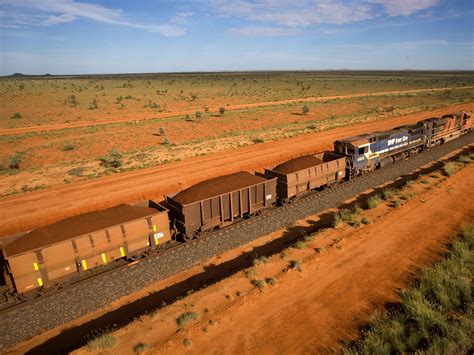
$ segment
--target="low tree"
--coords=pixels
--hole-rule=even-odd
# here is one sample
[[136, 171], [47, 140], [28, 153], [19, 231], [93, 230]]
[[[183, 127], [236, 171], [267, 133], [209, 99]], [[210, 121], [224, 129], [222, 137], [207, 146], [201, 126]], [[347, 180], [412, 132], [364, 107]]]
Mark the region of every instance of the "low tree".
[[225, 107], [220, 107], [219, 109], [219, 113], [222, 117], [223, 116], [226, 110]]
[[106, 158], [101, 158], [102, 164], [108, 167], [118, 168], [118, 167], [122, 166], [122, 155], [117, 148], [113, 147], [109, 152], [109, 154]]
[[20, 169], [20, 165], [22, 161], [23, 155], [24, 154], [20, 152], [16, 152], [10, 157], [9, 168], [12, 169]]
[[196, 111], [195, 115], [196, 119], [199, 119], [197, 120], [201, 119], [202, 115], [203, 114], [199, 111]]
[[163, 128], [161, 126], [159, 129], [159, 134], [160, 136], [164, 136], [165, 134], [165, 132]]
[[307, 114], [310, 110], [309, 106], [308, 105], [304, 105], [302, 108], [302, 110], [303, 114]]

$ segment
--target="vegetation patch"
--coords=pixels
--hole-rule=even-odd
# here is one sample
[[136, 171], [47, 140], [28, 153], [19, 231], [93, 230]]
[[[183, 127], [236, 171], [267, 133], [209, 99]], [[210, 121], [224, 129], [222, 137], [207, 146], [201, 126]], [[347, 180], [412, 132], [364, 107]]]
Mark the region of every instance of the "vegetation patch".
[[182, 314], [176, 319], [176, 321], [177, 325], [181, 327], [182, 327], [195, 320], [200, 316], [195, 312], [187, 312]]
[[360, 339], [343, 351], [347, 354], [368, 354], [413, 353], [442, 354], [454, 354], [469, 353], [474, 345], [472, 315], [474, 309], [472, 287], [472, 276], [474, 272], [474, 223], [464, 229], [462, 238], [452, 244], [449, 256], [423, 272], [422, 277], [409, 289], [402, 293], [400, 303], [384, 314], [376, 314], [371, 325], [367, 330], [363, 331]]
[[137, 343], [133, 348], [134, 353], [138, 355], [143, 353], [145, 351], [149, 349], [150, 349], [150, 345], [145, 343]]
[[87, 343], [86, 347], [88, 351], [92, 351], [101, 350], [112, 348], [116, 346], [117, 342], [117, 338], [110, 332], [104, 332], [95, 336], [87, 341]]
[[378, 206], [383, 201], [381, 195], [379, 194], [377, 194], [372, 196], [367, 199], [367, 207], [370, 209], [372, 209]]

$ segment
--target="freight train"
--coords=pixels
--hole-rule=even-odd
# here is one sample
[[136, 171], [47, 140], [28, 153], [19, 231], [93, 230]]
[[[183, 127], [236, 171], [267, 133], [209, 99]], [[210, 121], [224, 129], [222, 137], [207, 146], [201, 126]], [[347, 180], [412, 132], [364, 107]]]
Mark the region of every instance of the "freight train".
[[437, 117], [427, 119], [412, 125], [398, 127], [388, 131], [371, 133], [339, 140], [334, 143], [334, 151], [299, 157], [288, 161], [262, 173], [239, 172], [205, 181], [177, 193], [166, 196], [163, 205], [148, 200], [131, 206], [123, 204], [103, 210], [78, 215], [38, 229], [6, 238], [0, 256], [2, 265], [5, 297], [31, 297], [87, 276], [90, 272], [119, 259], [130, 260], [143, 257], [167, 247], [174, 240], [189, 241], [210, 231], [228, 226], [246, 218], [250, 218], [276, 205], [284, 205], [316, 189], [322, 189], [370, 172], [399, 160], [407, 158], [429, 148], [457, 138], [472, 131], [472, 117], [464, 112]]

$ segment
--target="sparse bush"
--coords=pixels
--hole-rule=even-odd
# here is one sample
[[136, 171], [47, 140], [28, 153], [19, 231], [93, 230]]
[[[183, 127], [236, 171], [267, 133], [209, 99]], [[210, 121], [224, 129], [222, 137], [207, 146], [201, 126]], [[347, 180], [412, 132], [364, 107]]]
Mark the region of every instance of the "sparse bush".
[[89, 106], [89, 109], [92, 110], [98, 109], [98, 103], [95, 97], [92, 102]]
[[207, 106], [204, 107], [204, 112], [207, 113], [209, 112], [209, 107]]
[[305, 114], [309, 113], [310, 109], [310, 108], [309, 106], [305, 104], [302, 108], [303, 115], [304, 114]]
[[202, 113], [200, 111], [196, 111], [195, 114], [196, 119], [199, 119], [197, 120], [201, 119], [202, 115]]
[[244, 271], [245, 276], [248, 278], [253, 278], [257, 276], [258, 276], [258, 274], [257, 270], [253, 268], [249, 268]]
[[164, 139], [164, 142], [163, 140], [162, 145], [169, 146], [170, 144], [169, 140], [168, 139]]
[[109, 155], [106, 157], [101, 159], [102, 164], [106, 166], [107, 167], [117, 168], [121, 166], [122, 166], [122, 155], [118, 150], [118, 149], [114, 147], [109, 151]]
[[159, 134], [160, 136], [164, 136], [165, 134], [165, 132], [163, 128], [161, 126], [159, 129]]
[[104, 332], [88, 340], [87, 343], [86, 347], [88, 351], [92, 351], [101, 350], [107, 349], [115, 347], [117, 343], [117, 339], [114, 335], [109, 332]]
[[193, 100], [194, 102], [197, 97], [197, 95], [193, 93], [192, 95], [191, 93], [192, 102]]
[[85, 169], [84, 167], [77, 167], [72, 169], [67, 172], [68, 174], [68, 175], [80, 177], [81, 176]]
[[413, 180], [410, 180], [406, 181], [405, 185], [409, 187], [410, 187], [414, 185], [414, 181]]
[[272, 286], [275, 286], [277, 281], [276, 280], [275, 278], [267, 278], [266, 277], [265, 282], [268, 284]]
[[219, 113], [222, 117], [223, 116], [226, 110], [225, 107], [220, 107], [219, 109]]
[[66, 151], [71, 151], [75, 149], [76, 148], [75, 145], [71, 144], [68, 144], [64, 145], [61, 149], [61, 150]]
[[393, 207], [395, 208], [399, 208], [401, 205], [401, 201], [399, 200], [395, 200], [393, 203]]
[[291, 269], [295, 269], [299, 271], [302, 271], [301, 264], [302, 264], [301, 260], [291, 260], [289, 264], [289, 268]]
[[307, 247], [307, 245], [301, 240], [297, 241], [295, 244], [294, 243], [292, 247], [296, 249], [303, 249]]
[[324, 248], [318, 247], [314, 249], [317, 253], [320, 253], [324, 250], [322, 249]]
[[252, 260], [252, 264], [255, 266], [256, 266], [262, 263], [264, 264], [268, 263], [268, 257], [264, 256], [263, 256], [259, 258], [255, 258]]
[[16, 152], [10, 157], [9, 164], [9, 168], [12, 169], [20, 169], [20, 165], [22, 161], [23, 157], [24, 154], [21, 152]]
[[471, 162], [471, 159], [468, 154], [467, 156], [466, 154], [464, 155], [462, 155], [458, 157], [457, 161], [461, 163], [468, 164]]
[[342, 220], [339, 213], [334, 213], [334, 215], [332, 223], [332, 227], [335, 228], [342, 222]]
[[423, 179], [419, 181], [421, 182], [419, 183], [424, 184], [429, 184], [429, 181], [425, 179]]
[[259, 137], [255, 137], [257, 138], [253, 138], [252, 141], [253, 143], [258, 144], [265, 142], [263, 141], [265, 140]]
[[394, 197], [398, 195], [398, 191], [396, 189], [392, 188], [387, 188], [382, 191], [382, 197], [385, 201], [389, 200]]
[[381, 195], [379, 194], [377, 194], [372, 196], [367, 199], [367, 205], [369, 209], [372, 209], [377, 207], [382, 201]]
[[73, 95], [68, 96], [66, 100], [66, 104], [67, 103], [72, 106], [77, 106], [78, 104], [78, 102], [76, 97], [73, 93]]
[[176, 319], [176, 321], [178, 326], [181, 327], [182, 327], [195, 320], [200, 316], [195, 312], [187, 312], [182, 314]]
[[150, 345], [145, 343], [137, 343], [133, 348], [134, 353], [138, 355], [149, 349], [150, 349]]
[[251, 281], [252, 285], [253, 285], [257, 288], [262, 292], [264, 291], [266, 284], [265, 280], [260, 280], [254, 279]]
[[11, 119], [18, 119], [22, 118], [22, 116], [20, 112], [15, 112], [11, 117]]
[[364, 217], [361, 219], [361, 223], [365, 225], [366, 225], [370, 224], [370, 220], [366, 217]]
[[452, 176], [459, 168], [459, 167], [456, 163], [452, 162], [445, 162], [443, 167], [443, 171], [446, 176]]
[[192, 341], [190, 339], [186, 338], [183, 342], [184, 346], [188, 347], [192, 345]]
[[313, 124], [309, 125], [305, 128], [312, 130], [319, 130], [317, 126]]

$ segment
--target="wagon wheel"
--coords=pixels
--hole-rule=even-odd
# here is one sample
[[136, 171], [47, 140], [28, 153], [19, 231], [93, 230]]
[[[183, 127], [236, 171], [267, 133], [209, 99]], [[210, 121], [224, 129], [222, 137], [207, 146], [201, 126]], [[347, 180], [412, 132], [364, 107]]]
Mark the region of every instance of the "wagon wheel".
[[187, 234], [183, 234], [182, 237], [185, 242], [191, 241], [191, 240], [195, 238], [195, 235], [193, 233], [189, 233]]

